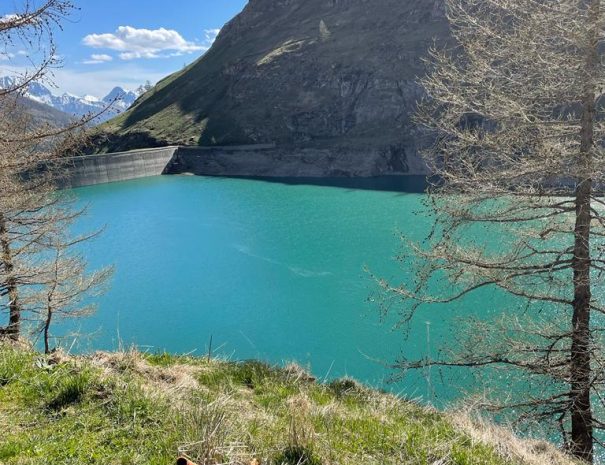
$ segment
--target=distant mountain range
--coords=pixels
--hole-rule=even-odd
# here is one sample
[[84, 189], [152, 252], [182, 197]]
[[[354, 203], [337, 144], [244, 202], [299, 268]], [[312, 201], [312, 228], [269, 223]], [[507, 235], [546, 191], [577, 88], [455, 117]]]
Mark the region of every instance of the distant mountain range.
[[18, 103], [31, 118], [33, 125], [37, 127], [44, 125], [49, 125], [57, 127], [65, 127], [74, 122], [74, 117], [66, 113], [33, 99], [25, 97], [18, 97]]
[[[116, 87], [104, 97], [100, 98], [91, 95], [79, 96], [67, 93], [60, 95], [56, 95], [46, 86], [38, 82], [32, 82], [23, 96], [41, 104], [47, 105], [66, 114], [77, 117], [99, 113], [111, 105], [111, 107], [94, 121], [97, 124], [101, 123], [110, 119], [130, 108], [137, 98], [147, 90], [148, 86], [141, 86], [133, 91], [127, 91], [120, 87]], [[14, 77], [6, 76], [0, 78], [0, 88], [5, 89], [14, 87], [18, 81]]]

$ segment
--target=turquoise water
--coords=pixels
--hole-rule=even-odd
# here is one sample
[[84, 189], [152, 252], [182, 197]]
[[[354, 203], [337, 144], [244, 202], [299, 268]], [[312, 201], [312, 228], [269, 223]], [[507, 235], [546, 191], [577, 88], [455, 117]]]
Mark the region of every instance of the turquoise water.
[[143, 350], [206, 355], [212, 338], [212, 353], [234, 359], [258, 358], [274, 363], [298, 362], [319, 377], [329, 379], [346, 375], [414, 397], [454, 399], [459, 393], [439, 376], [421, 373], [393, 386], [386, 381], [394, 373], [388, 366], [402, 353], [411, 357], [424, 357], [446, 340], [453, 317], [444, 310], [420, 315], [410, 339], [392, 328], [395, 320], [381, 321], [375, 299], [378, 288], [366, 270], [395, 281], [411, 271], [401, 268], [395, 258], [400, 248], [400, 234], [418, 241], [428, 233], [428, 220], [421, 213], [423, 195], [389, 191], [387, 186], [378, 186], [381, 190], [275, 183], [252, 180], [178, 176], [154, 178], [76, 189], [78, 201], [89, 205], [88, 215], [77, 225], [83, 232], [105, 226], [104, 234], [83, 250], [93, 267], [114, 264], [116, 271], [109, 292], [98, 300], [99, 310], [90, 319], [78, 321], [78, 331], [93, 335], [77, 339], [76, 350], [113, 349], [135, 345]]

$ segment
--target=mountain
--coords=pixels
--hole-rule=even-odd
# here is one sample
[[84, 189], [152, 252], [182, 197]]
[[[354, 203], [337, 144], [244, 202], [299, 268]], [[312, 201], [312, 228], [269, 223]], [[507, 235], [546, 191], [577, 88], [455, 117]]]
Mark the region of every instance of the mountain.
[[272, 143], [285, 147], [327, 150], [328, 156], [346, 156], [347, 150], [363, 150], [396, 158], [404, 172], [422, 171], [417, 156], [417, 130], [410, 120], [421, 93], [415, 78], [424, 72], [423, 58], [434, 39], [448, 39], [449, 29], [442, 0], [250, 0], [244, 10], [224, 27], [210, 50], [193, 64], [159, 82], [155, 88], [141, 97], [129, 110], [101, 127], [104, 133], [102, 150], [119, 150], [171, 144], [199, 145], [203, 146]]
[[[66, 93], [59, 95], [55, 95], [48, 87], [41, 83], [37, 82], [33, 82], [28, 85], [25, 97], [41, 104], [47, 105], [66, 114], [78, 117], [99, 113], [110, 106], [107, 111], [94, 120], [95, 123], [100, 123], [112, 118], [128, 109], [145, 90], [145, 86], [141, 86], [134, 91], [127, 91], [119, 87], [115, 87], [109, 94], [102, 98], [88, 95], [82, 97]], [[18, 81], [16, 78], [10, 76], [0, 77], [0, 88], [10, 88], [15, 86]]]
[[18, 103], [31, 118], [34, 125], [38, 127], [47, 124], [59, 127], [65, 127], [73, 122], [73, 117], [70, 115], [57, 109], [33, 99], [26, 97], [19, 97]]

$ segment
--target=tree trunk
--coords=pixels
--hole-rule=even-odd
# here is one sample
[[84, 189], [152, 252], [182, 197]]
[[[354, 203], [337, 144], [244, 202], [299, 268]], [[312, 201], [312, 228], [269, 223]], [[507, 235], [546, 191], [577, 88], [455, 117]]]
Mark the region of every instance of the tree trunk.
[[572, 425], [570, 449], [573, 455], [592, 464], [594, 447], [593, 426], [593, 415], [591, 403], [591, 345], [590, 326], [592, 293], [591, 288], [591, 259], [590, 242], [592, 214], [591, 210], [592, 184], [592, 162], [594, 143], [594, 131], [596, 108], [596, 87], [594, 81], [597, 72], [598, 54], [598, 35], [600, 28], [600, 0], [591, 0], [588, 9], [588, 37], [586, 55], [586, 71], [587, 80], [582, 107], [581, 142], [579, 164], [581, 174], [576, 191], [576, 216], [573, 268], [574, 278], [573, 282], [574, 288], [571, 358], [571, 419]]
[[21, 326], [21, 308], [19, 300], [18, 289], [16, 279], [13, 273], [14, 267], [12, 255], [5, 217], [0, 213], [0, 251], [2, 255], [2, 261], [5, 267], [7, 278], [5, 283], [9, 300], [9, 323], [4, 332], [8, 337], [14, 340], [18, 340], [20, 336]]
[[593, 456], [593, 425], [591, 401], [591, 365], [590, 342], [591, 285], [590, 280], [590, 250], [589, 246], [591, 217], [590, 210], [590, 198], [592, 187], [592, 180], [585, 180], [579, 185], [576, 195], [576, 234], [574, 252], [574, 295], [572, 329], [571, 368], [571, 419], [572, 423], [571, 440], [571, 452], [579, 458], [588, 462], [592, 462]]
[[53, 313], [52, 309], [50, 307], [47, 309], [47, 313], [45, 321], [43, 334], [45, 355], [46, 354], [50, 354], [50, 352], [49, 339], [50, 335], [49, 331]]

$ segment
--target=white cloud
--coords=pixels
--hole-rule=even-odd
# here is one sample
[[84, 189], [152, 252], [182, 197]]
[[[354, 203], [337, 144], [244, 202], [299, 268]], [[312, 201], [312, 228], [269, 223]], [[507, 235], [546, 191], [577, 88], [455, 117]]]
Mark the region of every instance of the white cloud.
[[16, 14], [7, 14], [1, 17], [0, 18], [0, 23], [5, 23], [9, 22], [14, 21], [20, 18], [20, 16]]
[[12, 59], [16, 56], [15, 55], [14, 53], [6, 52], [0, 52], [0, 61], [7, 61]]
[[178, 52], [172, 53], [168, 55], [161, 55], [156, 52], [152, 51], [137, 51], [133, 52], [124, 52], [119, 54], [120, 59], [125, 60], [130, 60], [142, 58], [148, 59], [165, 57], [166, 56], [177, 56], [182, 53]]
[[[40, 19], [27, 13], [23, 13], [21, 14], [6, 14], [0, 17], [0, 24], [12, 23], [17, 22], [23, 22], [30, 26], [35, 25], [40, 25]], [[14, 27], [14, 25], [11, 26]]]
[[105, 63], [109, 62], [113, 60], [113, 58], [111, 55], [103, 54], [92, 54], [88, 60], [83, 61], [84, 64], [89, 64], [89, 65]]
[[161, 28], [153, 30], [147, 29], [139, 29], [129, 26], [121, 26], [113, 33], [91, 34], [84, 37], [83, 44], [92, 48], [107, 49], [120, 52], [119, 57], [123, 60], [130, 60], [140, 58], [156, 58], [179, 55], [208, 50], [207, 46], [185, 40], [177, 31]]

